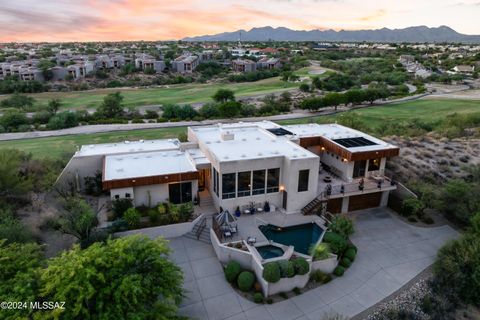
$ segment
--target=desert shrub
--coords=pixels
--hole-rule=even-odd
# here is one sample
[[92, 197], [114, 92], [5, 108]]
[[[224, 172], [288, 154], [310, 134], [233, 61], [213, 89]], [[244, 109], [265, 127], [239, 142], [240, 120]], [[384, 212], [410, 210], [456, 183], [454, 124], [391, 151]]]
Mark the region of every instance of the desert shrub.
[[140, 225], [140, 215], [138, 211], [134, 208], [133, 207], [128, 209], [124, 212], [123, 218], [131, 229], [136, 228]]
[[279, 295], [281, 297], [284, 299], [288, 299], [288, 294], [285, 292], [280, 292]]
[[328, 244], [326, 243], [319, 243], [315, 245], [310, 249], [310, 254], [312, 255], [314, 260], [323, 260], [329, 258], [330, 254], [330, 249]]
[[319, 270], [314, 270], [310, 275], [310, 280], [319, 283], [328, 283], [330, 280], [331, 282], [331, 275], [325, 273]]
[[330, 248], [333, 253], [338, 254], [342, 254], [346, 249], [348, 244], [345, 238], [341, 235], [335, 232], [327, 232], [324, 237], [323, 240], [324, 242], [328, 243]]
[[300, 295], [302, 293], [300, 288], [296, 287], [292, 290], [296, 295]]
[[272, 304], [273, 303], [273, 299], [271, 298], [269, 298], [266, 300], [267, 304]]
[[239, 274], [237, 281], [237, 284], [240, 290], [245, 292], [250, 291], [255, 281], [255, 277], [253, 273], [249, 271], [244, 271]]
[[113, 201], [112, 205], [112, 209], [114, 213], [117, 218], [121, 218], [127, 209], [132, 208], [133, 206], [132, 201], [129, 199], [123, 198], [125, 199], [118, 199]]
[[333, 273], [337, 276], [339, 276], [337, 277], [343, 276], [344, 272], [345, 272], [345, 268], [341, 266], [337, 266], [334, 271]]
[[335, 232], [339, 234], [345, 238], [348, 239], [348, 237], [354, 233], [354, 229], [352, 220], [345, 216], [341, 215], [336, 215], [332, 220], [329, 226], [329, 229], [333, 232]]
[[229, 262], [228, 262], [224, 270], [226, 279], [231, 283], [235, 282], [237, 278], [241, 271], [241, 267], [239, 263], [236, 261], [231, 261]]
[[281, 277], [281, 273], [280, 268], [277, 262], [271, 262], [264, 265], [264, 269], [262, 275], [265, 280], [270, 283], [275, 283], [279, 281]]
[[407, 199], [403, 200], [402, 207], [402, 215], [409, 217], [413, 215], [415, 215], [420, 216], [424, 209], [424, 206], [421, 200], [412, 197]]
[[356, 256], [356, 252], [354, 248], [349, 248], [345, 251], [344, 256], [344, 257], [348, 258], [352, 263], [354, 261]]
[[424, 217], [420, 220], [426, 224], [433, 224], [434, 222], [434, 220], [430, 217], [426, 216], [428, 217]]
[[349, 258], [345, 257], [343, 257], [340, 262], [340, 265], [346, 268], [349, 268], [350, 267], [352, 262]]
[[160, 215], [159, 211], [155, 209], [150, 209], [149, 211], [148, 209], [148, 214], [150, 222], [155, 223], [159, 221]]
[[295, 272], [294, 267], [292, 262], [287, 260], [281, 260], [283, 261], [278, 261], [278, 264], [280, 269], [280, 273], [282, 278], [291, 278], [295, 276]]
[[309, 270], [309, 265], [307, 261], [305, 259], [301, 258], [296, 258], [292, 260], [296, 275], [305, 275]]
[[262, 293], [258, 292], [254, 294], [253, 299], [255, 303], [263, 303], [263, 297]]

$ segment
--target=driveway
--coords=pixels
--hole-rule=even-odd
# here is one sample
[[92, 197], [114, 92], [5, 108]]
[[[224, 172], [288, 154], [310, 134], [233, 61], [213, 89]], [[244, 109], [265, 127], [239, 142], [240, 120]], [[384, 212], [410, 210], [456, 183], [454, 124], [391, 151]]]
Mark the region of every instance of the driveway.
[[180, 309], [180, 314], [196, 319], [265, 320], [301, 319], [320, 320], [325, 314], [336, 313], [351, 317], [367, 309], [399, 289], [433, 262], [437, 251], [445, 242], [457, 236], [457, 232], [448, 226], [432, 228], [419, 228], [408, 225], [398, 219], [387, 208], [358, 211], [350, 215], [355, 219], [356, 231], [351, 240], [359, 247], [356, 260], [343, 277], [335, 279], [329, 283], [295, 297], [271, 305], [265, 304], [258, 305], [237, 294], [225, 280], [221, 265], [218, 261], [211, 245], [183, 237], [171, 240], [172, 257], [184, 271], [185, 279], [184, 287], [187, 291], [187, 296]]

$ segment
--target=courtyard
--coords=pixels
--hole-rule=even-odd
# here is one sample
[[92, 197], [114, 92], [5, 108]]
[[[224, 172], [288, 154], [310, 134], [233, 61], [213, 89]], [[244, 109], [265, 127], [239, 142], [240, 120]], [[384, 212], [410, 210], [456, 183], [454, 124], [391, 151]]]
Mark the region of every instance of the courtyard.
[[334, 312], [351, 317], [372, 306], [399, 289], [427, 267], [433, 263], [437, 251], [445, 242], [456, 237], [458, 233], [448, 225], [431, 228], [421, 228], [408, 225], [400, 220], [387, 208], [377, 208], [349, 213], [355, 222], [355, 234], [350, 238], [359, 249], [355, 262], [342, 277], [336, 278], [331, 282], [284, 301], [271, 304], [255, 304], [237, 293], [225, 279], [222, 267], [211, 245], [184, 237], [171, 239], [172, 258], [184, 271], [184, 287], [187, 293], [180, 309], [180, 314], [196, 319], [237, 319], [241, 320], [278, 319], [304, 319], [319, 320], [324, 315]]

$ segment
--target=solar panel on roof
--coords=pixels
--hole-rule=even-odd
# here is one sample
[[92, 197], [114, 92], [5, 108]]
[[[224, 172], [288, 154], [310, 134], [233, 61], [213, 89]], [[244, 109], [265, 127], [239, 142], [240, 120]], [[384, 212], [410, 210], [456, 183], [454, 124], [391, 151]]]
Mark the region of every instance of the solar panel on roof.
[[368, 146], [377, 145], [377, 143], [375, 143], [363, 137], [354, 137], [356, 138], [351, 138], [333, 139], [333, 141], [347, 148], [351, 148]]
[[276, 135], [276, 136], [293, 135], [293, 133], [283, 128], [271, 128], [266, 130], [268, 131]]

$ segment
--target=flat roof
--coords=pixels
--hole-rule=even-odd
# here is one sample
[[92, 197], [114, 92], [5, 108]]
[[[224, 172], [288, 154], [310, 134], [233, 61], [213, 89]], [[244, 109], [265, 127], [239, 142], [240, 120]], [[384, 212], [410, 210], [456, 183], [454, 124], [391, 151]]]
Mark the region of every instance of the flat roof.
[[93, 156], [100, 155], [104, 155], [128, 153], [133, 153], [154, 151], [167, 150], [174, 150], [179, 149], [180, 143], [178, 139], [162, 139], [158, 140], [149, 140], [127, 141], [113, 143], [99, 144], [83, 145], [80, 150], [75, 153], [74, 157]]
[[265, 129], [279, 128], [277, 124], [266, 121], [264, 122], [225, 124], [221, 124], [210, 126], [191, 128], [196, 135], [199, 142], [204, 144], [215, 157], [221, 162], [255, 159], [280, 157], [295, 158], [317, 158], [318, 156], [291, 141], [289, 137], [277, 136]]
[[156, 176], [198, 171], [187, 153], [179, 150], [172, 151], [166, 151], [152, 152], [106, 156], [104, 161], [104, 181], [114, 180], [135, 178]]
[[[286, 125], [282, 127], [291, 132], [300, 138], [313, 137], [321, 136], [352, 152], [359, 152], [381, 150], [393, 148], [397, 148], [397, 147], [384, 141], [357, 130], [337, 124], [302, 124], [298, 125]], [[345, 141], [345, 139], [351, 139], [355, 140], [357, 138], [368, 140], [371, 144], [362, 146], [355, 145], [350, 146], [344, 145], [336, 141]]]

